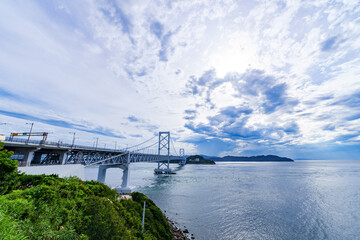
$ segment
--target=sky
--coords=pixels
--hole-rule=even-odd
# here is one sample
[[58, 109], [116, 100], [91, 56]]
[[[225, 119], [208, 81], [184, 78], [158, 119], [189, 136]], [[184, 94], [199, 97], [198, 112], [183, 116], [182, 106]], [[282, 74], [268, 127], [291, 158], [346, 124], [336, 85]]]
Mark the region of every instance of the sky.
[[186, 154], [203, 154], [212, 156], [273, 154], [298, 159], [360, 159], [360, 2], [353, 0], [325, 1], [251, 1], [229, 0], [219, 1], [205, 0], [189, 1], [107, 0], [57, 1], [3, 0], [0, 4], [0, 133], [29, 131], [29, 122], [34, 122], [34, 131], [48, 131], [50, 141], [72, 142], [72, 132], [76, 132], [76, 144], [92, 145], [97, 137], [101, 146], [130, 146], [155, 136], [160, 131], [170, 131], [176, 149], [184, 148]]

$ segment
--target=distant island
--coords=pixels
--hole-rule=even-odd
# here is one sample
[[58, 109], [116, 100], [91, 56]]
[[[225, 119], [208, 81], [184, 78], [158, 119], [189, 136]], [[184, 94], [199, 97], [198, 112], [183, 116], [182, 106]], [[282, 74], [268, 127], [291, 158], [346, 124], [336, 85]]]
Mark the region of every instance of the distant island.
[[247, 162], [294, 162], [294, 160], [286, 157], [281, 157], [274, 155], [260, 155], [258, 156], [245, 157], [241, 156], [235, 156], [215, 157], [208, 157], [208, 159], [215, 161], [228, 161]]
[[215, 162], [213, 160], [207, 159], [200, 155], [194, 155], [187, 157], [187, 159], [186, 163], [189, 164], [215, 164]]

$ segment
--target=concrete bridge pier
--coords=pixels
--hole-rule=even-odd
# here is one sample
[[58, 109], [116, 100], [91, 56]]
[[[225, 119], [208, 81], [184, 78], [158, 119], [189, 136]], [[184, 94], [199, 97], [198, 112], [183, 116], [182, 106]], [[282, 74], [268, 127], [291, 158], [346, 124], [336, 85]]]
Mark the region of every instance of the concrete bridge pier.
[[120, 188], [114, 188], [116, 189], [118, 193], [123, 194], [131, 193], [131, 189], [127, 187], [128, 180], [129, 174], [129, 169], [128, 164], [114, 164], [112, 165], [99, 165], [97, 182], [98, 181], [103, 183], [105, 182], [106, 174], [106, 170], [109, 168], [119, 168], [123, 169], [122, 183]]
[[128, 165], [124, 165], [121, 167], [123, 170], [122, 182], [121, 187], [123, 189], [130, 189], [127, 186], [128, 181], [129, 171]]
[[31, 164], [32, 159], [34, 158], [35, 152], [36, 151], [30, 150], [26, 151], [24, 153], [24, 158], [23, 158], [26, 163], [26, 166], [30, 166]]
[[108, 168], [110, 167], [107, 165], [100, 165], [98, 169], [98, 174], [97, 181], [102, 182], [100, 183], [104, 183], [105, 181], [107, 167]]
[[62, 151], [61, 153], [60, 151], [59, 158], [59, 159], [61, 163], [61, 165], [64, 165], [65, 164], [68, 157], [68, 151], [64, 152], [66, 151]]
[[40, 150], [40, 148], [35, 148], [37, 149], [27, 149], [23, 151], [24, 157], [23, 156], [23, 160], [26, 164], [26, 166], [30, 166], [32, 161], [33, 161], [34, 157], [36, 151]]

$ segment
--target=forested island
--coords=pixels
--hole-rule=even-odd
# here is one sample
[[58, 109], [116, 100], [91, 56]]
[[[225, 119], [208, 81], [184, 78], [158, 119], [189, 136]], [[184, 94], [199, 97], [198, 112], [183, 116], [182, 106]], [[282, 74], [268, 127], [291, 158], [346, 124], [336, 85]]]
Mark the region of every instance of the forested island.
[[245, 157], [241, 156], [235, 156], [215, 157], [207, 157], [210, 159], [214, 161], [230, 161], [249, 162], [294, 162], [294, 160], [286, 157], [281, 157], [274, 155], [260, 155], [258, 156]]
[[207, 159], [200, 155], [193, 155], [188, 157], [187, 156], [186, 163], [189, 164], [215, 164], [215, 162], [213, 160]]
[[[116, 191], [97, 181], [83, 181], [76, 177], [61, 178], [56, 175], [27, 175], [18, 171], [17, 166], [17, 161], [10, 159], [12, 153], [2, 149], [0, 144], [0, 239], [87, 239], [91, 240], [126, 239], [174, 239], [167, 220], [159, 208], [148, 198], [144, 195], [136, 192], [132, 193], [130, 199], [122, 199]], [[144, 201], [146, 202], [145, 225], [146, 230], [142, 231], [142, 214]]]

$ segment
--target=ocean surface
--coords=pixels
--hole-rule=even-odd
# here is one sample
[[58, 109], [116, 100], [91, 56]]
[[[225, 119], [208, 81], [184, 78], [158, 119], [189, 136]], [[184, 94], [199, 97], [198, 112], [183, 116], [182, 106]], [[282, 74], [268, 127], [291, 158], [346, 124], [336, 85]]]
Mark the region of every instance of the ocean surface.
[[[198, 239], [360, 239], [360, 161], [298, 161], [294, 162], [250, 163], [219, 162], [215, 165], [188, 165], [181, 167], [171, 165], [177, 174], [173, 175], [154, 175], [153, 170], [156, 165], [152, 163], [139, 163], [131, 164], [130, 173], [130, 187], [147, 195], [173, 220], [182, 228], [186, 227]], [[121, 185], [122, 170], [118, 169], [108, 169], [106, 183], [112, 187]], [[97, 168], [86, 168], [84, 174], [85, 179], [96, 179], [97, 173]]]

